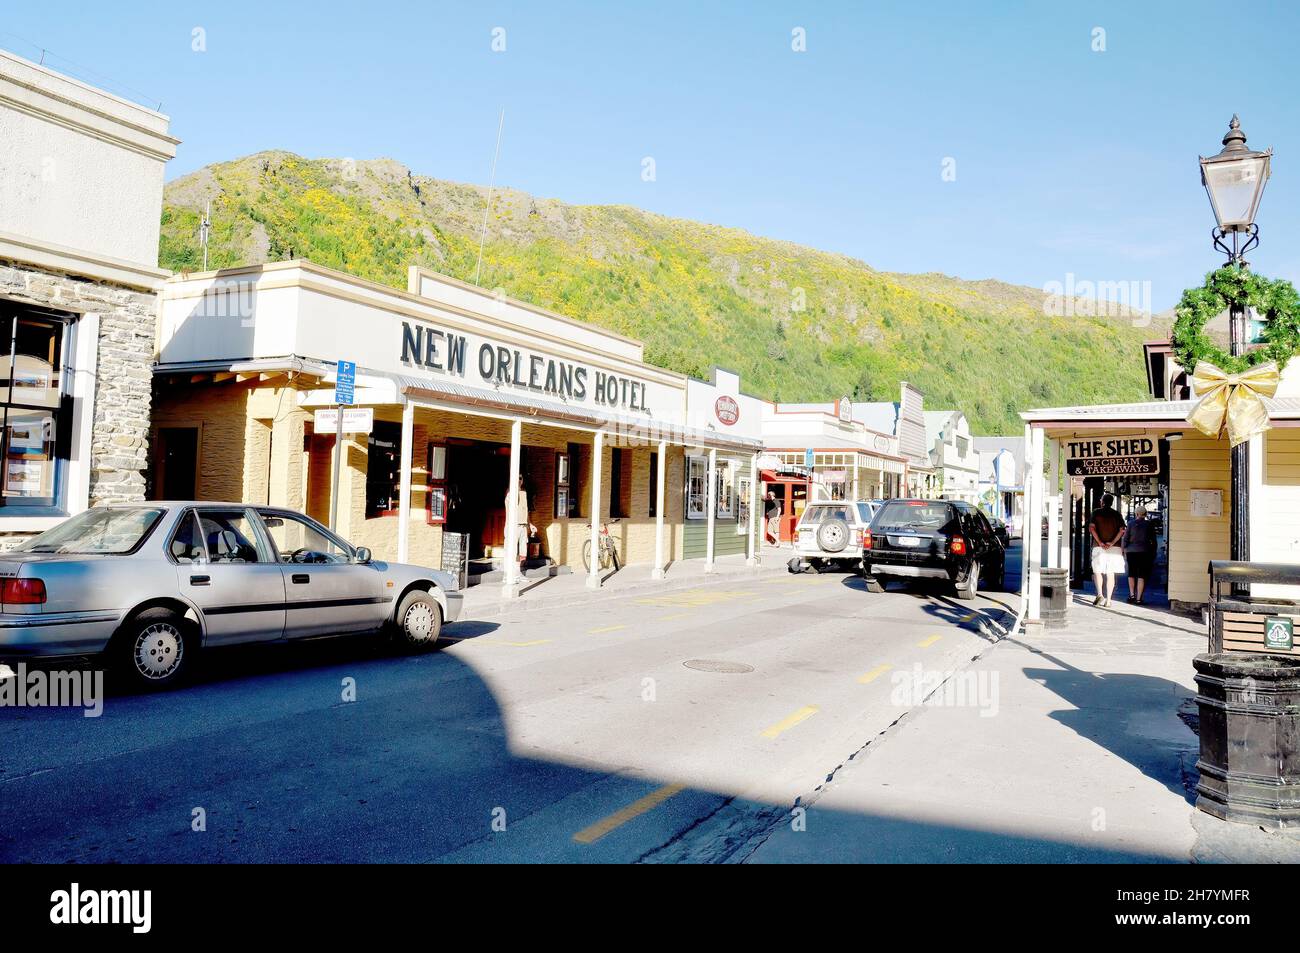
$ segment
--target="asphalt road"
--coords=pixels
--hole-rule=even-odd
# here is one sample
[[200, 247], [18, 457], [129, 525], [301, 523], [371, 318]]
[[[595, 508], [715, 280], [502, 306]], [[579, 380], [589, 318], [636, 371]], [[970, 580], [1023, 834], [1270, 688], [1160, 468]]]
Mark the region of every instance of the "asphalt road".
[[[868, 594], [853, 575], [768, 574], [743, 584], [732, 581], [679, 592], [631, 596], [580, 608], [535, 610], [447, 627], [442, 649], [419, 656], [390, 655], [371, 640], [346, 639], [213, 652], [198, 683], [164, 695], [110, 696], [101, 718], [84, 718], [79, 710], [0, 708], [0, 860], [55, 862], [238, 861], [632, 861], [640, 859], [738, 859], [761, 825], [788, 822], [792, 805], [915, 703], [900, 692], [900, 673], [952, 671], [989, 646], [989, 619], [1005, 618], [1014, 596], [991, 592], [968, 604], [935, 586]], [[735, 829], [718, 834], [718, 812], [741, 803], [754, 806]]]

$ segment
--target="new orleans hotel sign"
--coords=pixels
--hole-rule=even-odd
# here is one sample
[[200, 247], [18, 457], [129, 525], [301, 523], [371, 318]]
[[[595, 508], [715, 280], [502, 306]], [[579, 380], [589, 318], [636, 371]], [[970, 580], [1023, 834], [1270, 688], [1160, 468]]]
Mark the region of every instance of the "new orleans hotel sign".
[[1144, 435], [1065, 440], [1067, 474], [1071, 476], [1127, 476], [1154, 475], [1159, 473], [1159, 456], [1155, 440]]
[[400, 363], [438, 374], [477, 381], [491, 387], [505, 387], [582, 404], [592, 404], [605, 409], [644, 412], [649, 410], [646, 382], [524, 348], [509, 347], [485, 338], [402, 321]]

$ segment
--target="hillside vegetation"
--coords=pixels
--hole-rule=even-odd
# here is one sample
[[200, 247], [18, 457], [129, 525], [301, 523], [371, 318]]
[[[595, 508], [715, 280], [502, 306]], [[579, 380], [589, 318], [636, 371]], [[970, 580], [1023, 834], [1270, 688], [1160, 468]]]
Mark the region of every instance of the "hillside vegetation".
[[[714, 363], [740, 372], [747, 393], [787, 401], [832, 400], [846, 393], [859, 400], [896, 400], [899, 380], [910, 380], [924, 391], [928, 409], [961, 408], [978, 434], [1022, 432], [1017, 413], [1028, 407], [1141, 399], [1146, 389], [1139, 343], [1154, 333], [1117, 318], [1047, 317], [1041, 291], [990, 281], [964, 281], [937, 274], [901, 275], [878, 272], [861, 261], [724, 227], [667, 217], [624, 206], [574, 206], [505, 189], [494, 193], [480, 285], [644, 341], [647, 361], [702, 378]], [[407, 266], [415, 262], [468, 282], [473, 278], [487, 190], [416, 175], [397, 162], [309, 159], [274, 151], [211, 166], [167, 185], [162, 223], [160, 264], [181, 272], [201, 269], [198, 227], [205, 201], [212, 200], [211, 268], [298, 258], [405, 289]]]

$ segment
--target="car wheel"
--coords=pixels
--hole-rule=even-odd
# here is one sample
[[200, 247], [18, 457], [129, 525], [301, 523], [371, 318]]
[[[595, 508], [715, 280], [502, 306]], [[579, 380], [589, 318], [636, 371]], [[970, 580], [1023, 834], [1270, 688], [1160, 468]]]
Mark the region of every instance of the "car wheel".
[[962, 600], [970, 601], [976, 597], [978, 590], [980, 566], [977, 560], [971, 560], [964, 579], [959, 580], [957, 588], [957, 597]]
[[402, 647], [413, 650], [425, 650], [433, 647], [439, 638], [442, 622], [442, 612], [438, 603], [427, 591], [413, 590], [404, 597], [394, 618], [395, 640]]
[[885, 584], [877, 577], [868, 574], [863, 576], [866, 590], [873, 593], [881, 593], [885, 591]]
[[848, 525], [845, 521], [838, 519], [832, 519], [820, 525], [815, 536], [820, 549], [829, 553], [839, 553], [847, 547], [850, 533]]
[[139, 690], [161, 690], [173, 687], [183, 679], [190, 669], [198, 649], [195, 625], [178, 612], [163, 608], [155, 608], [143, 611], [127, 623], [116, 636], [113, 644], [116, 655], [116, 668], [132, 686]]

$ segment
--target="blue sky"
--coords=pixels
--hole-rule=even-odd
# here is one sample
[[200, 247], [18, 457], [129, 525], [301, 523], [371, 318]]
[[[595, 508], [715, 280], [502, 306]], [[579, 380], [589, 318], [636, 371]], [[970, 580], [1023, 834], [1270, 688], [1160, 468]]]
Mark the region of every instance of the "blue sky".
[[[1277, 3], [1123, 2], [596, 3], [268, 2], [94, 4], [44, 0], [8, 7], [0, 27], [0, 46], [33, 57], [31, 42], [50, 49], [54, 67], [70, 64], [161, 101], [182, 144], [167, 177], [271, 147], [311, 156], [393, 157], [421, 173], [459, 181], [487, 182], [500, 109], [507, 111], [497, 183], [575, 203], [617, 203], [729, 226], [851, 255], [881, 269], [999, 279], [1039, 287], [1056, 280], [1151, 281], [1155, 308], [1165, 308], [1220, 261], [1208, 243], [1212, 216], [1198, 177], [1196, 155], [1216, 152], [1231, 113], [1238, 112], [1253, 147], [1275, 147], [1274, 172], [1259, 215], [1262, 245], [1250, 258], [1257, 272], [1300, 280], [1300, 147], [1295, 56], [1300, 6]], [[791, 50], [794, 28], [806, 31], [806, 52]], [[505, 52], [490, 49], [495, 27], [505, 29]], [[642, 180], [642, 159], [655, 159], [655, 182]], [[194, 28], [205, 31], [206, 52], [192, 50]], [[1105, 52], [1092, 50], [1096, 27], [1105, 29]], [[941, 176], [945, 158], [955, 159], [955, 181]]]

